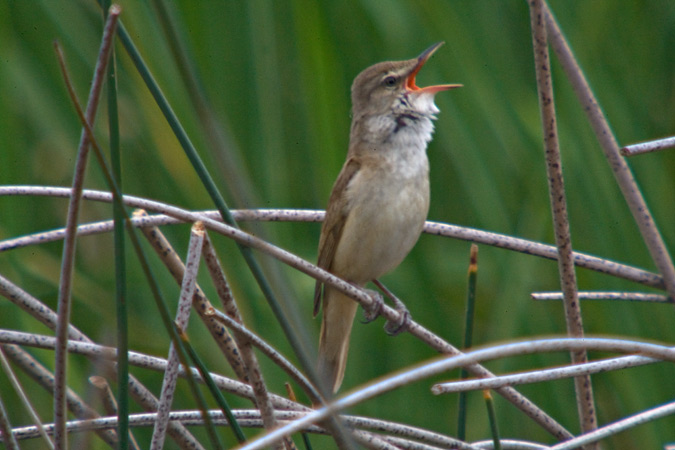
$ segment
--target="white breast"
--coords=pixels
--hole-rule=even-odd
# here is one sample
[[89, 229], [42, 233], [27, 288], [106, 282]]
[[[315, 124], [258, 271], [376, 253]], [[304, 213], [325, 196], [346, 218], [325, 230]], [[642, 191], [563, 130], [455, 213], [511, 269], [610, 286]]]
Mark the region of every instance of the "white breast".
[[[335, 271], [351, 281], [362, 284], [379, 277], [396, 267], [405, 257], [417, 241], [428, 213], [429, 199], [428, 163], [426, 148], [433, 131], [433, 124], [429, 118], [424, 117], [402, 127], [387, 140], [372, 148], [373, 154], [354, 177], [346, 190], [349, 214], [335, 255], [333, 267]], [[374, 119], [367, 125], [379, 130], [397, 125], [382, 119]]]

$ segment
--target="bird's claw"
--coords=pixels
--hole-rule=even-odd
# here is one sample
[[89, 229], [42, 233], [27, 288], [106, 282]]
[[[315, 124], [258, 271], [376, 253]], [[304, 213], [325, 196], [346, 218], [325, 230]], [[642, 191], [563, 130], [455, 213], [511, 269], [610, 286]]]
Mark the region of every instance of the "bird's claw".
[[404, 304], [399, 299], [392, 295], [392, 300], [394, 304], [394, 309], [399, 313], [399, 319], [395, 321], [388, 320], [385, 324], [384, 328], [385, 332], [391, 336], [395, 336], [399, 334], [407, 328], [411, 320], [411, 316], [410, 313]]
[[[386, 333], [392, 336], [395, 336], [401, 333], [409, 324], [411, 320], [410, 314], [403, 302], [387, 290], [385, 291], [392, 301], [394, 309], [398, 312], [399, 316], [398, 320], [394, 321], [388, 320], [385, 324], [384, 329]], [[371, 305], [364, 309], [364, 319], [363, 323], [369, 323], [375, 320], [381, 313], [384, 303], [383, 297], [379, 292], [371, 290], [366, 290], [373, 301]]]
[[382, 295], [379, 292], [371, 290], [365, 290], [370, 296], [373, 301], [369, 307], [364, 307], [364, 319], [363, 323], [367, 324], [373, 321], [380, 315], [384, 302]]

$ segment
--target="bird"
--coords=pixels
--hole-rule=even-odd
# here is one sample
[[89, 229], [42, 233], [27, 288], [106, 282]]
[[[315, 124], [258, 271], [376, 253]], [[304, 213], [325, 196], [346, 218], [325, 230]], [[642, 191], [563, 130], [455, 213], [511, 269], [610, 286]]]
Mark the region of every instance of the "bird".
[[[433, 122], [439, 111], [434, 102], [434, 94], [462, 86], [458, 84], [445, 84], [420, 88], [416, 84], [416, 76], [422, 67], [443, 42], [437, 42], [412, 60], [380, 62], [363, 70], [355, 79], [351, 87], [352, 115], [349, 146], [345, 162], [332, 188], [321, 230], [317, 266], [360, 288], [389, 272], [399, 265], [417, 242], [427, 217], [430, 202], [429, 165], [426, 150], [434, 130]], [[317, 281], [314, 296], [314, 317], [323, 309], [317, 364], [317, 376], [324, 391], [337, 392], [344, 378], [351, 331], [358, 304], [354, 300], [332, 287]]]

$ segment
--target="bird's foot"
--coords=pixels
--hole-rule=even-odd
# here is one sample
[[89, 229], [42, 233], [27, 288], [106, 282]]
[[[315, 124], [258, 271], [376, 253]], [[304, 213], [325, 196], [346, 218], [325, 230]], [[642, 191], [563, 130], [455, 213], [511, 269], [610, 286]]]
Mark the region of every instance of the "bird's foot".
[[395, 336], [399, 334], [407, 328], [411, 320], [410, 313], [402, 301], [395, 297], [391, 298], [394, 303], [394, 309], [399, 313], [399, 319], [395, 321], [388, 320], [384, 325], [384, 329], [386, 333], [392, 336]]
[[[393, 303], [393, 308], [399, 313], [399, 318], [395, 321], [387, 320], [384, 327], [385, 332], [391, 336], [395, 336], [399, 334], [407, 328], [411, 320], [410, 314], [404, 303], [399, 299], [389, 290], [377, 280], [373, 281]], [[379, 292], [371, 290], [366, 290], [374, 301], [369, 308], [364, 308], [364, 323], [369, 323], [375, 320], [381, 313], [384, 302], [382, 295]]]
[[363, 323], [367, 324], [373, 321], [380, 315], [384, 302], [382, 295], [378, 292], [373, 290], [366, 289], [366, 291], [370, 296], [373, 301], [371, 305], [363, 308], [364, 314], [364, 318]]

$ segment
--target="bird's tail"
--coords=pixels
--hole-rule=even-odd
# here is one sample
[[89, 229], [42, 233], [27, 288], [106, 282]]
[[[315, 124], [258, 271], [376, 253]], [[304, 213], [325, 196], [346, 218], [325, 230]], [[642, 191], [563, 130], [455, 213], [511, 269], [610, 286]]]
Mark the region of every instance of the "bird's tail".
[[325, 388], [331, 388], [333, 392], [337, 391], [343, 381], [348, 353], [350, 336], [354, 318], [358, 305], [355, 301], [336, 290], [326, 286], [324, 291], [322, 324], [320, 338], [317, 370], [320, 381]]

